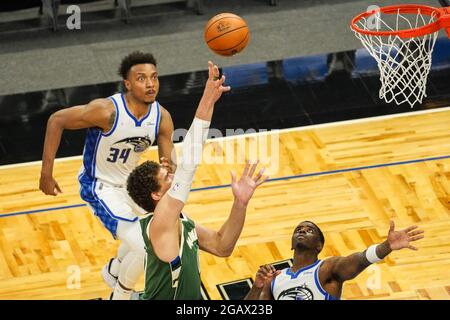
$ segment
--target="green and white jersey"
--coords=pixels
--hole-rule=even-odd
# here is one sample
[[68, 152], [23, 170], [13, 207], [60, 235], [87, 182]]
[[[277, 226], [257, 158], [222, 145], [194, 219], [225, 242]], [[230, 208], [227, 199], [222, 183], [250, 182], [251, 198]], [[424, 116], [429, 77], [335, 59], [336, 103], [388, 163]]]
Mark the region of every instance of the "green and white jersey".
[[140, 220], [143, 237], [145, 244], [146, 253], [145, 266], [145, 287], [144, 292], [141, 296], [142, 300], [156, 299], [157, 300], [201, 300], [201, 286], [198, 251], [199, 249], [198, 240], [194, 221], [180, 213], [181, 229], [181, 235], [179, 255], [170, 263], [162, 261], [157, 257], [154, 251], [150, 240], [148, 236], [149, 225], [153, 218], [153, 214], [150, 215]]

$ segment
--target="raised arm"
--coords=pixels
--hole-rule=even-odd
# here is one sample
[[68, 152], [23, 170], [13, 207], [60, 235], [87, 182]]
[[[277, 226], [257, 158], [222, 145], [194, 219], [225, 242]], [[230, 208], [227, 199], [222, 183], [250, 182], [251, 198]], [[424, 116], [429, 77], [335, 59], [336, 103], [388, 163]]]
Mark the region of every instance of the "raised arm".
[[329, 270], [328, 276], [341, 283], [354, 278], [358, 275], [371, 264], [381, 261], [383, 259], [394, 250], [400, 250], [406, 248], [413, 250], [417, 250], [418, 249], [409, 243], [423, 238], [424, 231], [420, 230], [415, 230], [418, 226], [412, 226], [400, 231], [395, 231], [394, 221], [391, 220], [387, 240], [380, 244], [371, 246], [363, 252], [355, 253], [346, 257], [335, 257], [325, 260], [323, 266], [324, 270]]
[[231, 184], [234, 200], [229, 217], [222, 226], [219, 231], [212, 230], [197, 224], [196, 227], [200, 249], [201, 249], [217, 256], [225, 257], [231, 255], [242, 231], [245, 220], [247, 207], [250, 200], [256, 188], [262, 184], [268, 177], [263, 177], [264, 167], [254, 176], [258, 161], [252, 165], [248, 162], [239, 181], [237, 181], [235, 173], [231, 173], [232, 182]]
[[208, 62], [209, 75], [205, 87], [204, 92], [199, 104], [192, 124], [186, 135], [181, 147], [181, 157], [177, 164], [177, 169], [170, 188], [168, 192], [164, 194], [156, 206], [152, 222], [150, 225], [149, 236], [156, 254], [162, 261], [169, 262], [178, 256], [179, 249], [179, 217], [189, 194], [196, 169], [200, 163], [204, 144], [208, 135], [209, 127], [213, 112], [215, 102], [219, 99], [223, 92], [229, 91], [230, 87], [223, 86], [225, 79], [223, 75], [220, 79], [218, 67]]
[[56, 195], [62, 191], [53, 177], [53, 168], [54, 162], [61, 138], [64, 129], [81, 129], [91, 127], [99, 127], [105, 132], [111, 129], [115, 119], [115, 109], [111, 99], [96, 99], [85, 105], [76, 106], [58, 111], [51, 115], [47, 123], [43, 152], [40, 182], [39, 188], [47, 195]]

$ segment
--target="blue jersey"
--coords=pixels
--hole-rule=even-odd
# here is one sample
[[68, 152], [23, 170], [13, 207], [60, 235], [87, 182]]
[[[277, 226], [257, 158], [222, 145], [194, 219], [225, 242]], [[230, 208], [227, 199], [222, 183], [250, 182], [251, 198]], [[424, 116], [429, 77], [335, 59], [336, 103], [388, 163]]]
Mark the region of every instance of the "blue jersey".
[[337, 299], [326, 292], [322, 287], [319, 280], [319, 269], [323, 261], [319, 260], [314, 263], [299, 270], [294, 273], [292, 272], [291, 268], [284, 268], [279, 275], [274, 278], [271, 285], [272, 294], [275, 300], [335, 300]]

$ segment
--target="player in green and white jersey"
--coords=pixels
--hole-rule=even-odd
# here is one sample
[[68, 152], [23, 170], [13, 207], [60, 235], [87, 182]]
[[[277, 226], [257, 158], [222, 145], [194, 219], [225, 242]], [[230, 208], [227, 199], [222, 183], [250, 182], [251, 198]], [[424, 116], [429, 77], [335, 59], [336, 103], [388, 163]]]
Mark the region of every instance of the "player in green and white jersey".
[[127, 180], [127, 190], [132, 199], [149, 213], [141, 222], [142, 232], [146, 248], [145, 279], [145, 289], [141, 299], [200, 299], [200, 276], [198, 250], [201, 249], [217, 256], [225, 257], [231, 254], [243, 228], [248, 204], [256, 188], [266, 180], [268, 176], [263, 176], [264, 168], [255, 174], [258, 162], [252, 164], [248, 162], [241, 177], [237, 179], [236, 174], [231, 172], [232, 180], [231, 186], [234, 198], [230, 214], [218, 232], [195, 223], [182, 211], [189, 194], [195, 172], [200, 162], [204, 144], [207, 137], [215, 103], [223, 93], [229, 91], [231, 87], [223, 86], [225, 76], [219, 77], [218, 67], [209, 62], [209, 76], [192, 124], [182, 144], [181, 156], [175, 174], [171, 174], [169, 162], [164, 160], [161, 164], [150, 161], [145, 162], [134, 169]]

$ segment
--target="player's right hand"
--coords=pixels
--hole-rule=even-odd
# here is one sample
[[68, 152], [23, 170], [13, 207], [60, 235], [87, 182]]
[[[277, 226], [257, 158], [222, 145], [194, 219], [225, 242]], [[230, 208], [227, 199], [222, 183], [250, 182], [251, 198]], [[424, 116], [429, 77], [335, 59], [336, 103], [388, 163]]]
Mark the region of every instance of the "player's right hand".
[[273, 279], [281, 273], [281, 271], [280, 270], [276, 270], [272, 265], [268, 264], [260, 267], [256, 275], [254, 285], [258, 288], [262, 288], [266, 283], [270, 283]]
[[387, 241], [391, 250], [399, 250], [404, 248], [408, 248], [412, 250], [419, 250], [414, 246], [410, 243], [424, 238], [424, 230], [414, 230], [419, 227], [415, 226], [409, 227], [403, 230], [395, 231], [395, 224], [392, 219], [390, 222], [390, 227], [389, 232], [387, 237]]
[[172, 166], [170, 164], [169, 160], [165, 157], [161, 157], [160, 159], [160, 163], [163, 167], [167, 169], [169, 173], [174, 173], [173, 170]]
[[62, 191], [59, 186], [55, 179], [54, 179], [52, 175], [45, 175], [41, 174], [39, 186], [39, 188], [44, 194], [56, 196], [58, 193], [62, 193]]
[[218, 66], [213, 64], [211, 61], [208, 61], [208, 79], [205, 86], [204, 92], [202, 98], [207, 100], [214, 104], [221, 96], [223, 92], [227, 92], [231, 90], [231, 86], [224, 86], [225, 79], [224, 75], [220, 76], [219, 70]]
[[232, 170], [231, 175], [232, 180], [231, 182], [232, 192], [236, 202], [236, 200], [243, 205], [247, 206], [257, 187], [264, 183], [268, 178], [268, 176], [263, 176], [265, 169], [264, 167], [254, 176], [256, 168], [258, 165], [259, 161], [257, 161], [252, 164], [251, 161], [247, 161], [246, 165], [242, 174], [242, 175], [238, 181], [236, 175]]

